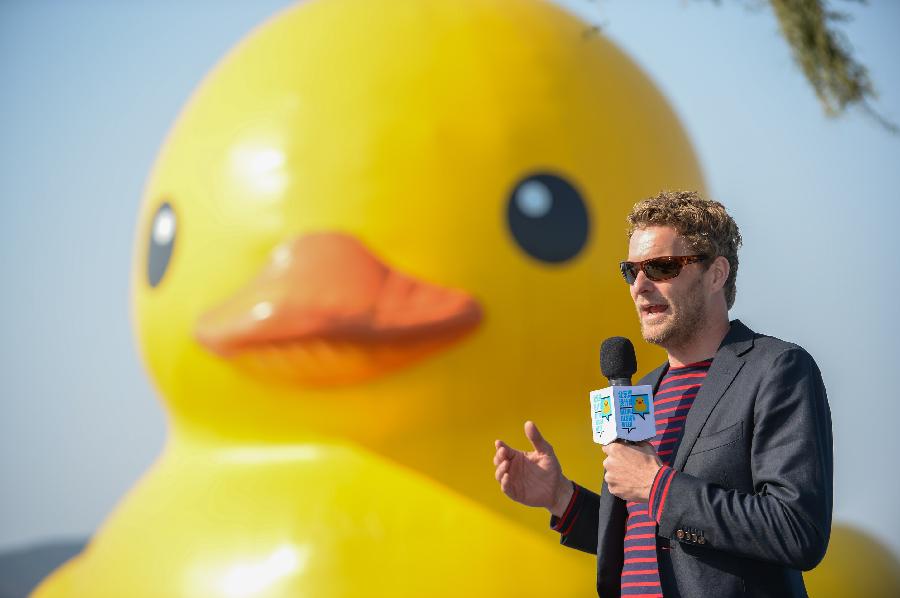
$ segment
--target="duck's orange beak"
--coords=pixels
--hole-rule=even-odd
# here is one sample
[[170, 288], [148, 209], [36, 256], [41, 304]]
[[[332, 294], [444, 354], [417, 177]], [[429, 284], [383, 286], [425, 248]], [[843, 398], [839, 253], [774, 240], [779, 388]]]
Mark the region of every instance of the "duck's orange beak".
[[483, 314], [479, 305], [469, 294], [412, 278], [383, 263], [351, 235], [320, 232], [293, 239], [279, 246], [257, 278], [223, 303], [201, 315], [196, 325], [196, 338], [208, 350], [270, 380], [282, 380], [310, 386], [345, 384], [362, 381], [403, 367], [447, 347], [478, 326]]

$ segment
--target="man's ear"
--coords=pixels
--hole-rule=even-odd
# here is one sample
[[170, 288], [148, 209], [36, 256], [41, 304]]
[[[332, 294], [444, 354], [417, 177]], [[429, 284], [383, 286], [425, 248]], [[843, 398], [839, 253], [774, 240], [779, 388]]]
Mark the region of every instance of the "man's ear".
[[726, 257], [721, 256], [717, 256], [710, 265], [708, 273], [710, 277], [711, 290], [714, 292], [721, 290], [724, 286], [730, 273], [730, 265]]

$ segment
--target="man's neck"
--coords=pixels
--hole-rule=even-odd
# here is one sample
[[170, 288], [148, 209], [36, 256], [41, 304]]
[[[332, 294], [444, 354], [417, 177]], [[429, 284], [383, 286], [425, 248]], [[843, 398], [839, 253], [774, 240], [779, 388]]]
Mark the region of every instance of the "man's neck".
[[686, 342], [678, 346], [664, 347], [666, 349], [670, 366], [677, 367], [699, 362], [714, 356], [730, 328], [730, 323], [726, 313], [725, 316], [708, 320], [708, 323]]

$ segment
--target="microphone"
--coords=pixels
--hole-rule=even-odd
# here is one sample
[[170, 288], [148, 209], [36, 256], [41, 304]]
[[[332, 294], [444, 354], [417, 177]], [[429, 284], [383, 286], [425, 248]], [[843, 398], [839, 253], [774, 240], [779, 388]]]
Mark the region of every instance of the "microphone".
[[610, 337], [601, 344], [600, 359], [601, 372], [609, 381], [608, 387], [590, 392], [591, 415], [593, 439], [596, 444], [606, 445], [616, 440], [622, 440], [634, 442], [650, 439], [656, 436], [656, 428], [651, 385], [632, 386], [631, 379], [637, 370], [637, 361], [633, 345], [629, 339], [622, 337]]
[[630, 386], [632, 377], [637, 370], [637, 364], [634, 346], [628, 338], [616, 336], [607, 339], [601, 344], [600, 355], [600, 365], [602, 374], [608, 379], [610, 386]]

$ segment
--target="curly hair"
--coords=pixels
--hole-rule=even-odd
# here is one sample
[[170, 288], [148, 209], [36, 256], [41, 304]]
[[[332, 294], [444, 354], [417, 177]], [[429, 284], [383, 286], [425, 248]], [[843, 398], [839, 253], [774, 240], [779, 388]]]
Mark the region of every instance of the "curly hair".
[[703, 198], [697, 191], [665, 190], [655, 196], [640, 201], [634, 205], [627, 219], [629, 224], [628, 237], [631, 237], [635, 230], [652, 226], [668, 226], [674, 228], [679, 235], [684, 238], [692, 251], [713, 257], [722, 256], [728, 260], [730, 271], [724, 287], [724, 291], [728, 309], [733, 306], [736, 295], [736, 277], [738, 269], [738, 248], [743, 244], [738, 226], [721, 203]]

